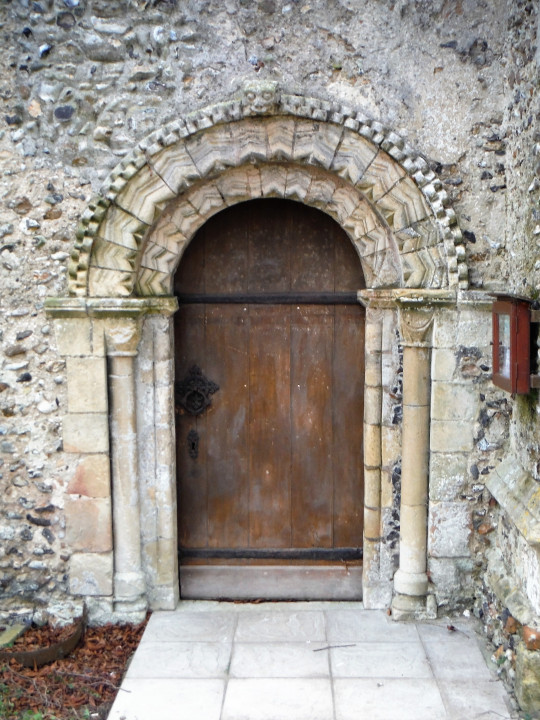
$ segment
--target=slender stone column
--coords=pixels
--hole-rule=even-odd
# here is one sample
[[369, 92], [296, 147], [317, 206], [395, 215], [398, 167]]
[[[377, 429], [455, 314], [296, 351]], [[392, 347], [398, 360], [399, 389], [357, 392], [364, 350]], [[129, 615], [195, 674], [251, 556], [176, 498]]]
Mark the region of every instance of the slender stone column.
[[110, 414], [114, 552], [114, 609], [117, 616], [138, 617], [147, 608], [146, 589], [141, 559], [140, 512], [138, 477], [136, 410], [134, 374], [134, 361], [140, 336], [140, 320], [127, 317], [108, 321], [105, 330], [109, 368]]
[[426, 601], [428, 584], [427, 573], [427, 508], [429, 465], [431, 332], [434, 310], [423, 306], [416, 308], [400, 308], [400, 325], [403, 347], [403, 404], [401, 505], [400, 510], [400, 545], [399, 568], [394, 577], [395, 594], [392, 605], [394, 619], [426, 614]]

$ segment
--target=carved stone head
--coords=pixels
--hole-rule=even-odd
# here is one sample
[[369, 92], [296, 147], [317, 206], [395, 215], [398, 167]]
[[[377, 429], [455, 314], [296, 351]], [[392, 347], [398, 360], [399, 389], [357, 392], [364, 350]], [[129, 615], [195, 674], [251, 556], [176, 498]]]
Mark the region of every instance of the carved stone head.
[[244, 85], [243, 90], [242, 104], [246, 115], [266, 115], [273, 114], [276, 110], [280, 98], [278, 88], [278, 83], [274, 81], [260, 81], [258, 82], [249, 82]]

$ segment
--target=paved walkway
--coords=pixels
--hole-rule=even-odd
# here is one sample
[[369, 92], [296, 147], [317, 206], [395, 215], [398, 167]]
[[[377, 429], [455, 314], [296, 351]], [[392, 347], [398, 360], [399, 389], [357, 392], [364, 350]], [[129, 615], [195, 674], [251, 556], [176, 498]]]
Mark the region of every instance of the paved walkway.
[[508, 720], [517, 716], [512, 714], [505, 689], [485, 660], [472, 620], [451, 620], [457, 630], [447, 630], [448, 621], [431, 621], [425, 624], [393, 623], [384, 612], [364, 610], [360, 603], [280, 603], [246, 604], [203, 602], [183, 602], [175, 612], [154, 612], [109, 716], [109, 720]]

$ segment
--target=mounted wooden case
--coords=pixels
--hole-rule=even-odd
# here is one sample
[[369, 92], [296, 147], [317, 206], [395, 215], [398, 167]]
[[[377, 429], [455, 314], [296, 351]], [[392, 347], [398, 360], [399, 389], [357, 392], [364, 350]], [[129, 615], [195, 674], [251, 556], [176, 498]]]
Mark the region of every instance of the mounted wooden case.
[[492, 380], [495, 385], [513, 394], [527, 394], [531, 389], [530, 366], [530, 346], [531, 302], [525, 299], [506, 295], [497, 295], [492, 310], [493, 336], [493, 373]]

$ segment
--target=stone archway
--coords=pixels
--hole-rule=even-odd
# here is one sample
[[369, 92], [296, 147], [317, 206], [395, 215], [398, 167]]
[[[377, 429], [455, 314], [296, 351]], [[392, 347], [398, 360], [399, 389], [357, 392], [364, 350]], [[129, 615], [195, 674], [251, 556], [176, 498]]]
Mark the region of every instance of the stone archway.
[[[83, 217], [69, 265], [69, 298], [50, 299], [47, 310], [56, 318], [58, 344], [68, 364], [68, 411], [64, 424], [64, 448], [77, 456], [79, 476], [98, 466], [112, 485], [112, 493], [94, 497], [68, 488], [67, 525], [77, 522], [83, 507], [96, 515], [111, 539], [94, 545], [79, 534], [71, 545], [71, 591], [91, 599], [98, 611], [133, 617], [147, 607], [174, 607], [178, 599], [173, 452], [173, 381], [170, 318], [176, 306], [171, 294], [172, 278], [185, 247], [201, 225], [219, 209], [259, 197], [286, 197], [324, 210], [345, 229], [360, 256], [368, 288], [360, 300], [367, 306], [366, 351], [367, 356], [365, 433], [366, 501], [365, 599], [368, 606], [387, 604], [392, 594], [392, 577], [380, 554], [385, 534], [385, 474], [395, 458], [388, 455], [388, 378], [388, 355], [395, 351], [399, 312], [402, 344], [406, 346], [404, 413], [422, 429], [413, 450], [403, 457], [402, 542], [398, 593], [405, 597], [402, 613], [423, 611], [426, 596], [425, 547], [416, 536], [424, 534], [429, 440], [429, 336], [435, 305], [454, 302], [457, 289], [467, 287], [467, 271], [460, 230], [441, 185], [426, 163], [392, 131], [356, 112], [324, 101], [281, 93], [275, 84], [247, 89], [243, 97], [190, 114], [147, 136], [115, 170]], [[418, 383], [407, 381], [422, 378], [428, 394], [416, 397]], [[392, 372], [400, 374], [395, 356]]]

